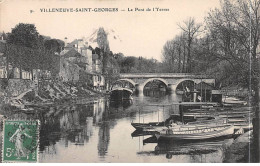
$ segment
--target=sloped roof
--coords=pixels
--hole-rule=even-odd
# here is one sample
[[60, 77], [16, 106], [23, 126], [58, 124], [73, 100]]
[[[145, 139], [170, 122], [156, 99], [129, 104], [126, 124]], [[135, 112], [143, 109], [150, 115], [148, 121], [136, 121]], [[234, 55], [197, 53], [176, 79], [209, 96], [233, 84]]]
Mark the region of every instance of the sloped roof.
[[68, 45], [64, 47], [72, 48], [70, 47], [74, 47], [75, 44], [78, 44], [78, 40], [76, 39], [71, 42], [67, 44]]
[[70, 50], [62, 56], [66, 57], [64, 58], [75, 57], [81, 57], [82, 56], [79, 52], [74, 49], [72, 49]]

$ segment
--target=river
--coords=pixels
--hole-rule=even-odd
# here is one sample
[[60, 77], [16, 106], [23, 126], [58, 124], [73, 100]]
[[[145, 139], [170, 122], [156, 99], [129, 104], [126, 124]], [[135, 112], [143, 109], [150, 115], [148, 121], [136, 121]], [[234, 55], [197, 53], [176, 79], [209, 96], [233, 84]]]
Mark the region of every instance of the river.
[[[210, 142], [184, 143], [177, 144], [173, 143], [169, 144], [147, 143], [145, 145], [143, 141], [151, 136], [141, 136], [137, 137], [132, 133], [136, 130], [131, 126], [131, 122], [154, 122], [166, 120], [172, 114], [179, 113], [178, 106], [173, 105], [169, 106], [172, 102], [181, 101], [181, 97], [175, 94], [165, 95], [164, 92], [150, 92], [143, 96], [134, 96], [134, 100], [122, 103], [114, 103], [105, 98], [101, 98], [92, 102], [83, 99], [73, 104], [66, 104], [48, 107], [44, 114], [32, 118], [37, 118], [41, 120], [39, 162], [130, 162], [222, 162], [225, 148], [233, 140], [222, 140]], [[156, 106], [159, 104], [164, 106]]]

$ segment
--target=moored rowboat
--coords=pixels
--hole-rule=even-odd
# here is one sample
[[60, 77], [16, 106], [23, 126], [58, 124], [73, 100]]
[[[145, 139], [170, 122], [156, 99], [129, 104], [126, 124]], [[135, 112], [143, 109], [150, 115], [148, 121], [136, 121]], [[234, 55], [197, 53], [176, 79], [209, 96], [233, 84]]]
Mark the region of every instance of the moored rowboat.
[[[142, 123], [131, 123], [132, 126], [137, 130], [144, 130], [155, 129], [159, 127], [159, 128], [164, 127], [171, 125], [171, 123], [175, 121], [177, 122], [177, 121], [181, 123], [185, 123], [197, 121], [194, 116], [186, 116], [186, 115], [181, 117], [180, 115], [172, 114], [169, 118], [164, 121], [160, 122], [156, 122]], [[208, 119], [212, 119], [210, 118], [206, 118], [206, 120]]]
[[203, 140], [207, 139], [216, 138], [233, 135], [234, 131], [234, 126], [232, 125], [224, 125], [220, 126], [217, 126], [205, 128], [194, 129], [190, 130], [178, 131], [170, 129], [164, 129], [155, 134], [155, 135], [158, 140], [161, 139], [183, 140]]
[[149, 123], [131, 123], [132, 126], [137, 130], [145, 130], [154, 129], [158, 127], [165, 127], [166, 123], [165, 125], [165, 122], [151, 122]]

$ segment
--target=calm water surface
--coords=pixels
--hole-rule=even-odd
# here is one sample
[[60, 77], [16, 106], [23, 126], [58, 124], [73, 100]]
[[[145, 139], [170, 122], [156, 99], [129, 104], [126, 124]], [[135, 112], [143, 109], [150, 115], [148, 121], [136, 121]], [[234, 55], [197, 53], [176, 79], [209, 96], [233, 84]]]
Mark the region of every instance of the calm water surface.
[[73, 104], [63, 105], [47, 108], [48, 109], [44, 115], [38, 115], [41, 120], [40, 143], [40, 162], [222, 162], [224, 145], [225, 146], [233, 140], [223, 140], [211, 142], [195, 143], [173, 143], [169, 144], [159, 143], [148, 143], [144, 144], [143, 141], [151, 136], [143, 136], [135, 137], [132, 133], [136, 130], [131, 126], [131, 122], [151, 122], [162, 121], [169, 117], [170, 114], [179, 113], [178, 106], [154, 106], [157, 104], [169, 104], [173, 102], [181, 101], [181, 97], [175, 94], [167, 95], [156, 92], [147, 93], [152, 97], [144, 96], [134, 96], [133, 102], [114, 103], [104, 98], [88, 103], [84, 100], [77, 102], [81, 104]]

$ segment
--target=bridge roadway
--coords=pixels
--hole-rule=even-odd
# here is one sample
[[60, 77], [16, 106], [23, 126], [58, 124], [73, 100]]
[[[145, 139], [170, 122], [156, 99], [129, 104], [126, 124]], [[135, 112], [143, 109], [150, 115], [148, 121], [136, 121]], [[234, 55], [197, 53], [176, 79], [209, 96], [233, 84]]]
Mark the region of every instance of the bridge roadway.
[[136, 90], [142, 93], [145, 86], [148, 82], [156, 80], [163, 82], [168, 88], [168, 89], [172, 91], [176, 91], [177, 87], [177, 86], [186, 81], [191, 81], [195, 84], [199, 84], [200, 82], [204, 82], [213, 86], [215, 86], [215, 79], [209, 78], [205, 75], [198, 74], [176, 73], [121, 73], [118, 80], [117, 79], [114, 83], [125, 81], [130, 83], [134, 86]]

